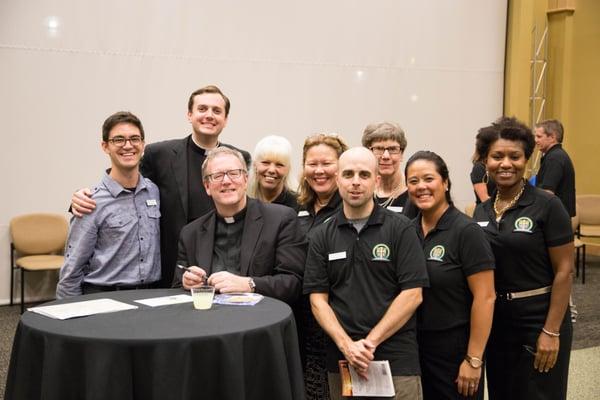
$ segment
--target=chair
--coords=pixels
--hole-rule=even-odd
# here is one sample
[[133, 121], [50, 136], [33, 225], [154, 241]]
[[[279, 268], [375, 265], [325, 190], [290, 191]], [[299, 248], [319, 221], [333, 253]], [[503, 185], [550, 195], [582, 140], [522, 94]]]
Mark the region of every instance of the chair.
[[575, 235], [574, 240], [574, 247], [576, 251], [576, 258], [575, 262], [576, 272], [576, 277], [579, 277], [579, 268], [580, 254], [582, 251], [582, 284], [585, 284], [586, 253], [586, 244], [580, 240], [579, 236], [578, 238], [580, 225], [579, 218], [579, 208], [577, 204], [576, 209], [576, 215], [571, 219], [572, 225], [572, 229]]
[[586, 195], [577, 195], [577, 199], [576, 201], [579, 208], [577, 212], [579, 215], [580, 230], [579, 237], [600, 238], [600, 195], [590, 194]]
[[474, 214], [474, 211], [476, 207], [476, 203], [470, 203], [465, 206], [465, 214], [472, 218]]
[[21, 313], [24, 313], [24, 301], [25, 271], [59, 270], [64, 263], [64, 256], [56, 254], [64, 249], [69, 227], [66, 218], [59, 214], [33, 213], [19, 216], [11, 219], [9, 226], [11, 238], [11, 277], [10, 304], [13, 305], [14, 277], [14, 269], [21, 269]]

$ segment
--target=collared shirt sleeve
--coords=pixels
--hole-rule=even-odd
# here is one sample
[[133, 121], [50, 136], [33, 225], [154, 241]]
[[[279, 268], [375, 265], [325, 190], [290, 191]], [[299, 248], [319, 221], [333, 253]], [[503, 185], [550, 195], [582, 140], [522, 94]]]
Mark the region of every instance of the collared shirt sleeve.
[[421, 287], [429, 287], [429, 282], [424, 254], [414, 226], [408, 223], [396, 237], [395, 245], [397, 257], [396, 260], [396, 268], [397, 280], [400, 290], [404, 290]]
[[474, 222], [464, 227], [460, 236], [459, 246], [460, 262], [465, 275], [469, 276], [482, 271], [495, 268], [495, 261], [490, 244], [482, 228]]
[[547, 205], [543, 228], [544, 237], [547, 247], [554, 247], [566, 244], [572, 241], [574, 237], [571, 224], [571, 220], [567, 212], [559, 198], [553, 195], [549, 200]]
[[543, 161], [543, 170], [542, 181], [537, 183], [537, 186], [543, 189], [550, 190], [555, 193], [561, 181], [564, 177], [563, 172], [564, 166], [558, 157], [554, 157], [554, 153], [546, 155], [547, 159]]
[[327, 271], [328, 260], [327, 259], [328, 254], [324, 245], [325, 243], [324, 237], [325, 233], [324, 227], [320, 227], [312, 233], [309, 239], [308, 249], [304, 276], [303, 291], [304, 294], [317, 293], [327, 293], [330, 287]]
[[56, 297], [59, 299], [67, 297], [76, 296], [82, 294], [82, 287], [84, 275], [84, 268], [88, 265], [96, 244], [98, 229], [96, 222], [97, 212], [79, 218], [72, 216], [70, 229], [67, 242], [65, 249], [65, 263], [60, 271], [59, 280], [56, 291]]

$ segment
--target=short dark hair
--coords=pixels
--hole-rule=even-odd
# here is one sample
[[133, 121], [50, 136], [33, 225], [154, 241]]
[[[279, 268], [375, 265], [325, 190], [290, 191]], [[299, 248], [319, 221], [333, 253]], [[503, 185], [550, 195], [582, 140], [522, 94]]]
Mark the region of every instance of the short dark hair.
[[129, 124], [133, 125], [139, 129], [143, 141], [145, 139], [145, 135], [143, 127], [141, 122], [139, 118], [130, 112], [126, 111], [120, 111], [113, 114], [106, 119], [103, 124], [102, 129], [102, 140], [106, 143], [109, 139], [109, 135], [111, 130], [117, 125], [123, 123]]
[[432, 162], [435, 166], [436, 172], [441, 176], [442, 180], [448, 182], [448, 189], [445, 193], [446, 200], [448, 204], [453, 205], [453, 203], [450, 192], [451, 188], [451, 181], [449, 175], [449, 171], [447, 165], [443, 159], [436, 153], [431, 151], [422, 151], [417, 152], [410, 157], [406, 164], [404, 173], [406, 178], [409, 166], [413, 163], [419, 160], [423, 160]]
[[558, 143], [562, 143], [564, 136], [564, 128], [562, 124], [559, 120], [553, 119], [545, 120], [534, 125], [537, 128], [543, 128], [546, 135], [554, 135]]
[[486, 159], [489, 153], [490, 148], [497, 140], [502, 139], [521, 142], [523, 146], [525, 157], [528, 160], [532, 154], [535, 147], [535, 140], [531, 130], [526, 124], [513, 117], [507, 117], [503, 116], [498, 119], [489, 126], [484, 127], [479, 130], [476, 139], [476, 151], [482, 159]]
[[221, 95], [225, 103], [225, 117], [227, 117], [229, 113], [230, 107], [230, 101], [228, 97], [224, 95], [218, 87], [214, 85], [209, 85], [198, 89], [191, 94], [188, 101], [188, 111], [191, 112], [194, 105], [194, 100], [195, 96], [206, 93], [213, 93]]

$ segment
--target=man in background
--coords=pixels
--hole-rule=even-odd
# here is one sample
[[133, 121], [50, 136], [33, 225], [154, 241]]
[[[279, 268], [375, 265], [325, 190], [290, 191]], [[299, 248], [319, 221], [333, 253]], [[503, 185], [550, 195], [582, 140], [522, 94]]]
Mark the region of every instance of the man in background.
[[572, 161], [567, 153], [562, 146], [564, 135], [563, 124], [557, 120], [546, 120], [535, 125], [535, 141], [540, 151], [543, 155], [538, 173], [536, 179], [536, 186], [554, 194], [560, 199], [570, 216], [575, 217], [576, 211], [575, 173]]
[[[557, 120], [545, 120], [535, 125], [535, 142], [543, 156], [542, 157], [539, 170], [536, 179], [536, 186], [556, 195], [560, 199], [572, 219], [576, 214], [575, 172], [572, 161], [566, 151], [562, 148], [562, 144], [564, 136], [564, 129], [562, 123]], [[571, 296], [569, 302], [572, 322], [576, 322], [578, 312]]]

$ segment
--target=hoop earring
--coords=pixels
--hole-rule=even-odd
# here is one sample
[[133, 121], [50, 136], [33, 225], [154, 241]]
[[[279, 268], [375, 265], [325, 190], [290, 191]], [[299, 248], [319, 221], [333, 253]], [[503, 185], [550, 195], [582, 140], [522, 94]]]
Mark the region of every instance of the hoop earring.
[[482, 183], [487, 184], [488, 184], [489, 180], [489, 173], [487, 169], [486, 170], [485, 174], [482, 180]]

